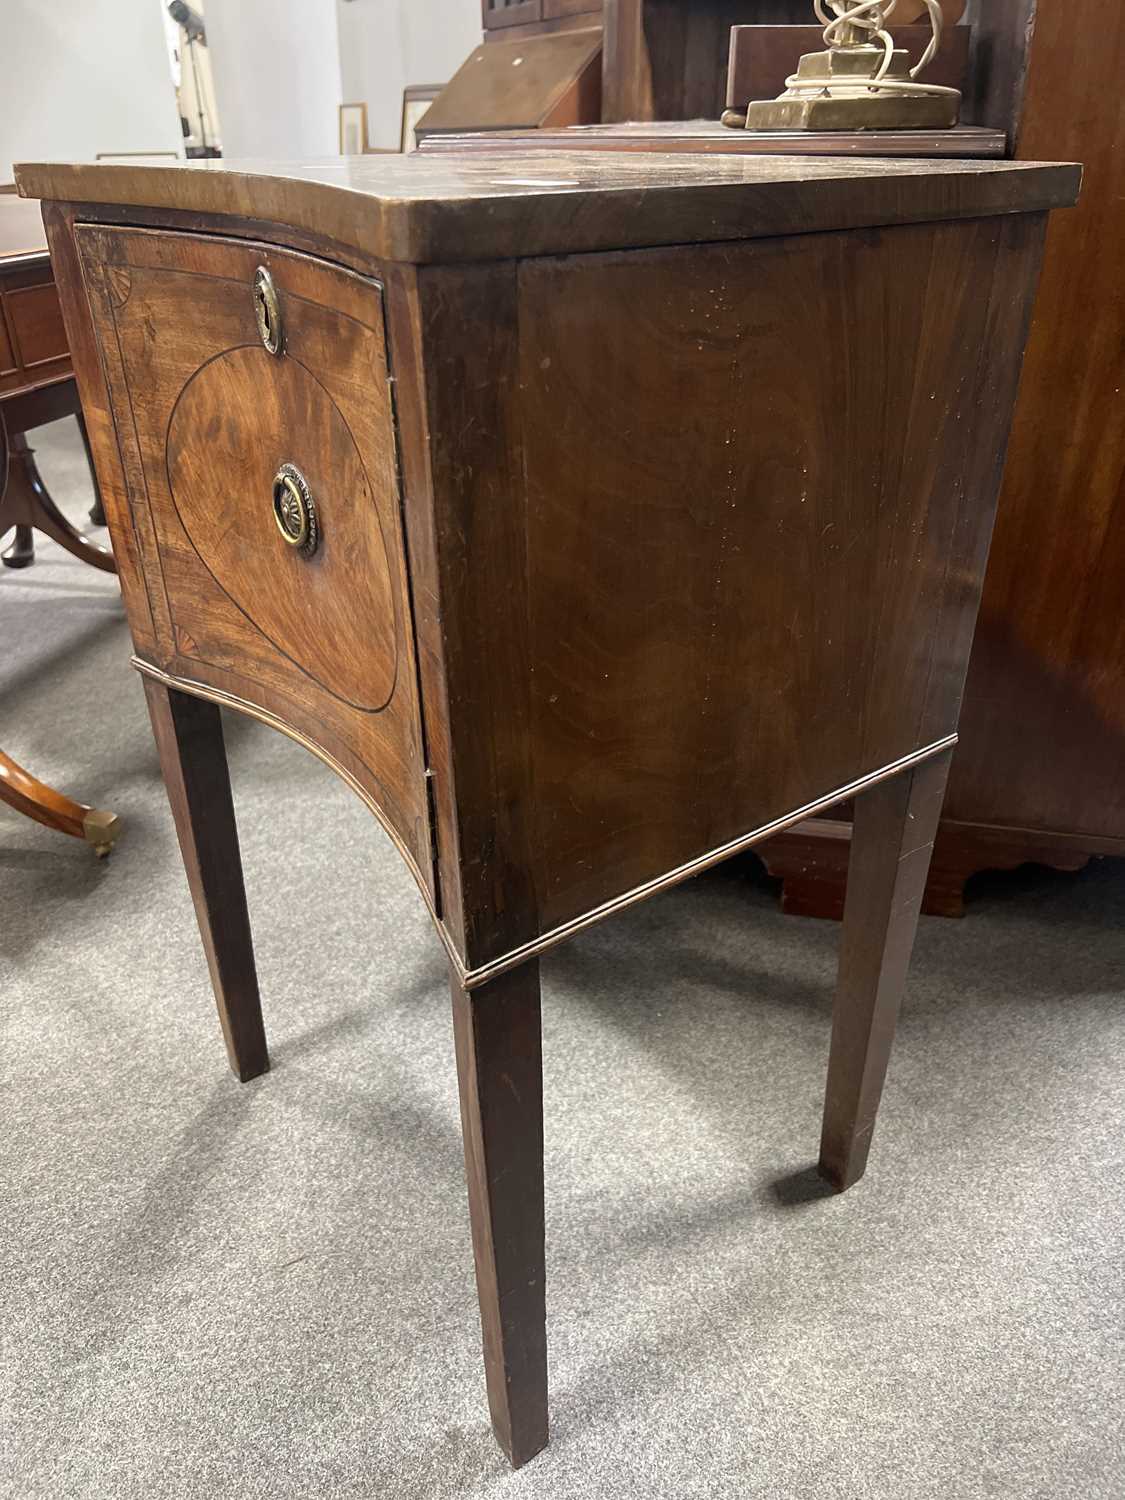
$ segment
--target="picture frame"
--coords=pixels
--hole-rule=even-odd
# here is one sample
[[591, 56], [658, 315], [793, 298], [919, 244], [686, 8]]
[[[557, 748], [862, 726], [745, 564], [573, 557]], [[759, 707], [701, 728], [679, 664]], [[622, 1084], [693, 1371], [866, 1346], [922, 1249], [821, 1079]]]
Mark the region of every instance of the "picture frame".
[[427, 84], [425, 85], [407, 85], [403, 91], [403, 97], [400, 136], [400, 151], [405, 153], [417, 150], [416, 128], [432, 102], [446, 85], [442, 84]]
[[367, 107], [365, 102], [343, 103], [338, 106], [338, 116], [339, 148], [341, 156], [360, 155], [365, 154], [368, 149]]

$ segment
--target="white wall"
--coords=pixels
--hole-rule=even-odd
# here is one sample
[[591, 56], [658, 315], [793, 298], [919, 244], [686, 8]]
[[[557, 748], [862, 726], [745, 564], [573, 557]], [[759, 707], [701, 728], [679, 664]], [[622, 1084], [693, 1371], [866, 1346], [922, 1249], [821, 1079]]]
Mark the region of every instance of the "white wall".
[[338, 106], [342, 99], [336, 0], [206, 0], [205, 18], [224, 157], [296, 158], [338, 154]]
[[10, 181], [15, 161], [53, 159], [90, 160], [99, 152], [182, 151], [182, 137], [157, 0], [0, 0], [0, 53], [3, 63], [3, 85], [0, 91], [0, 182]]
[[[402, 91], [407, 84], [445, 83], [481, 39], [480, 0], [206, 0], [204, 11], [224, 155], [290, 159], [338, 154], [338, 104], [363, 101], [368, 105], [369, 144], [394, 149], [399, 143]], [[11, 180], [11, 162], [32, 159], [91, 159], [99, 152], [182, 151], [182, 139], [160, 12], [162, 0], [0, 0], [0, 37], [4, 82], [0, 97], [0, 182]]]
[[370, 146], [397, 148], [399, 144], [403, 88], [408, 84], [445, 83], [482, 39], [480, 0], [337, 0], [343, 97], [346, 102], [367, 102]]

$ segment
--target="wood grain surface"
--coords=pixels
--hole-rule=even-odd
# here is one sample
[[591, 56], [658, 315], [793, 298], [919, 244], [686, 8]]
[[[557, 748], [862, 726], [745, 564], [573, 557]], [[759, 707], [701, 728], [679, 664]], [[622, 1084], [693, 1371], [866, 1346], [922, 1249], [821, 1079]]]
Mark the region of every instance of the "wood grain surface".
[[452, 129], [571, 124], [599, 118], [601, 71], [601, 30], [596, 28], [565, 30], [553, 35], [494, 42], [477, 47], [458, 69], [426, 113], [421, 126], [421, 135]]
[[[71, 378], [72, 370], [66, 333], [48, 253], [40, 205], [11, 196], [0, 196], [0, 400]], [[24, 431], [23, 422], [9, 407], [8, 415], [11, 431]]]
[[994, 546], [965, 698], [964, 740], [951, 774], [947, 814], [958, 823], [1027, 830], [1027, 848], [1042, 847], [1044, 832], [1071, 836], [1073, 851], [1112, 837], [1125, 854], [1125, 489], [1125, 299], [1117, 252], [1125, 237], [1125, 92], [1125, 11], [1084, 0], [1074, 5], [1039, 4], [1017, 149], [1021, 154], [1082, 152], [1087, 183], [1078, 209], [1052, 220], [1008, 456]]
[[20, 192], [27, 196], [254, 217], [318, 234], [377, 258], [424, 263], [470, 261], [636, 246], [716, 241], [875, 225], [944, 220], [1047, 209], [1073, 203], [1081, 175], [1077, 165], [970, 161], [882, 161], [867, 159], [709, 156], [705, 163], [674, 156], [568, 152], [440, 158], [416, 152], [303, 163], [216, 161], [153, 165], [111, 163], [22, 165], [16, 169]]
[[[949, 735], [956, 720], [1043, 223], [1032, 216], [959, 225], [530, 262], [491, 274], [487, 339], [468, 296], [477, 272], [431, 269], [421, 276], [422, 359], [428, 371], [435, 516], [450, 694], [448, 705], [467, 963], [472, 968], [649, 880], [832, 789]], [[465, 448], [465, 433], [490, 449], [486, 465]], [[468, 360], [488, 378], [466, 380]]]
[[[265, 708], [309, 736], [365, 789], [401, 842], [426, 890], [434, 890], [428, 810], [380, 287], [376, 282], [275, 249], [201, 237], [83, 226], [77, 229], [126, 465], [127, 523], [141, 560], [155, 639], [137, 647], [158, 668]], [[317, 502], [324, 541], [309, 559], [286, 546], [273, 523], [271, 479], [282, 462], [294, 462], [307, 477]], [[285, 353], [274, 357], [260, 345], [251, 286], [259, 263], [270, 269], [281, 294]]]

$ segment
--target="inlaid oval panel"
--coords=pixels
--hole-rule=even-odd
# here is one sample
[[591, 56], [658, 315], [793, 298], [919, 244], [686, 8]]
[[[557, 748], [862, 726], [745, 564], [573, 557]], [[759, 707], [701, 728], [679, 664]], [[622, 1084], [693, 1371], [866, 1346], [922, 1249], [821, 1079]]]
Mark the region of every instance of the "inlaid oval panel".
[[[371, 712], [385, 706], [393, 692], [396, 669], [396, 626], [389, 564], [368, 476], [346, 420], [321, 384], [297, 360], [273, 357], [262, 347], [240, 347], [221, 354], [200, 368], [183, 389], [172, 412], [166, 439], [167, 474], [174, 502], [190, 542], [219, 585], [273, 644], [325, 688], [353, 705]], [[284, 463], [295, 466], [307, 482], [315, 506], [317, 538], [314, 552], [288, 545], [274, 515], [274, 479]]]

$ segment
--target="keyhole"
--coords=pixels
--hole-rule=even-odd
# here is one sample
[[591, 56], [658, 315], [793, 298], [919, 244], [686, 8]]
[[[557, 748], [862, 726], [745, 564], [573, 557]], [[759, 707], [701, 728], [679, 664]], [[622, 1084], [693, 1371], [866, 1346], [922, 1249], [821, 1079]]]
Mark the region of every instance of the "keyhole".
[[280, 353], [282, 338], [282, 322], [277, 292], [269, 272], [263, 267], [258, 267], [255, 273], [253, 293], [256, 319], [260, 337], [265, 348], [272, 354]]

